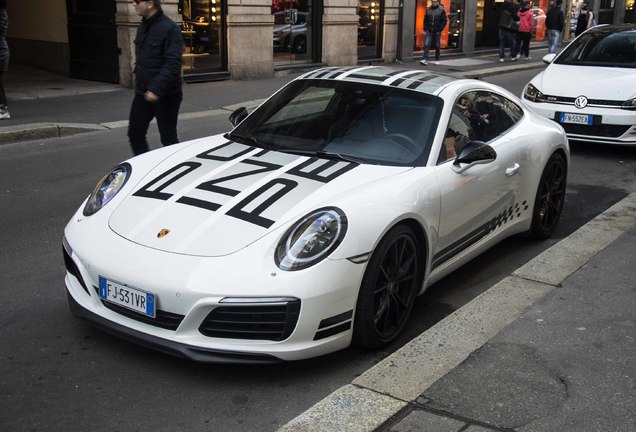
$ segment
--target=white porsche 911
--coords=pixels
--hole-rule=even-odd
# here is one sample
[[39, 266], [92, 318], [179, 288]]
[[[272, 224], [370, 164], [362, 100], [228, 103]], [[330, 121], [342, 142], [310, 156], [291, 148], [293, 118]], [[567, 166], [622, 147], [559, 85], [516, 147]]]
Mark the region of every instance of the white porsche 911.
[[506, 237], [523, 232], [541, 240], [553, 234], [563, 208], [569, 159], [568, 140], [562, 128], [525, 108], [514, 95], [494, 85], [474, 80], [463, 80], [419, 70], [401, 70], [384, 67], [351, 67], [314, 70], [290, 82], [250, 114], [243, 109], [232, 114], [233, 131], [158, 149], [123, 162], [103, 177], [65, 228], [63, 242], [68, 297], [73, 313], [112, 333], [154, 349], [199, 361], [253, 363], [303, 359], [342, 349], [352, 344], [375, 349], [393, 342], [407, 322], [417, 295], [448, 273]]
[[542, 59], [550, 65], [526, 85], [523, 94], [523, 102], [537, 113], [561, 124], [571, 141], [584, 141], [605, 144], [636, 145], [636, 24], [624, 24], [622, 25], [602, 25], [591, 28], [579, 36], [558, 55], [548, 54]]

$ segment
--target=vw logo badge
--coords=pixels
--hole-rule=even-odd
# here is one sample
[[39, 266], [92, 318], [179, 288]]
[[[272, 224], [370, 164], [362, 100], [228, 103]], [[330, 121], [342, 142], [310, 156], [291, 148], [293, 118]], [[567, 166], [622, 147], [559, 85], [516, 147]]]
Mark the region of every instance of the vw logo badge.
[[584, 96], [580, 96], [576, 98], [574, 103], [577, 108], [581, 109], [586, 107], [588, 102], [588, 99]]

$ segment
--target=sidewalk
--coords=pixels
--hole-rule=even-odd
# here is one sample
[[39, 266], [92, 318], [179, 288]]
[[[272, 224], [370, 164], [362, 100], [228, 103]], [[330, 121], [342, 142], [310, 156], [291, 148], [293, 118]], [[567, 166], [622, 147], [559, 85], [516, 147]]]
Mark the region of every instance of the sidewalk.
[[634, 378], [636, 373], [636, 347], [634, 343], [635, 297], [632, 274], [636, 246], [636, 193], [633, 193], [564, 239], [364, 373], [348, 385], [342, 387], [284, 426], [279, 431], [419, 432], [558, 431], [636, 431]]
[[[89, 131], [127, 127], [128, 112], [133, 95], [133, 90], [118, 85], [73, 79], [25, 67], [12, 66], [10, 71], [4, 74], [3, 80], [9, 102], [11, 118], [0, 121], [0, 144], [57, 137]], [[184, 84], [184, 97], [180, 112], [180, 119], [218, 114], [218, 110], [226, 110], [227, 114], [240, 105], [255, 106], [289, 81], [304, 72], [303, 70], [289, 70], [269, 78], [238, 81], [225, 81]], [[533, 60], [499, 63], [497, 52], [492, 50], [470, 57], [451, 55], [444, 57], [438, 66], [432, 62], [427, 66], [420, 65], [418, 60], [390, 64], [386, 66], [436, 71], [460, 77], [477, 78], [524, 69], [539, 68], [544, 66], [540, 58], [547, 53], [547, 49], [539, 46], [532, 49]]]

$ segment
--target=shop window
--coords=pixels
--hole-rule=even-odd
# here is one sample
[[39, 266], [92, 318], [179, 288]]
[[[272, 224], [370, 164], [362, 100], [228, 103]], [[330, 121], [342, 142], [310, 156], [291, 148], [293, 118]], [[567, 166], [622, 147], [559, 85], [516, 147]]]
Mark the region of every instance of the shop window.
[[225, 0], [179, 0], [178, 10], [182, 18], [180, 26], [184, 40], [184, 51], [183, 58], [185, 74], [194, 70], [220, 70], [224, 68], [226, 63], [225, 40]]
[[381, 29], [383, 21], [383, 1], [359, 0], [357, 8], [358, 22], [358, 59], [373, 59], [382, 57], [381, 44]]
[[312, 4], [311, 0], [272, 0], [271, 12], [274, 17], [274, 22], [272, 31], [274, 63], [279, 64], [286, 64], [308, 62], [313, 60], [313, 47]]

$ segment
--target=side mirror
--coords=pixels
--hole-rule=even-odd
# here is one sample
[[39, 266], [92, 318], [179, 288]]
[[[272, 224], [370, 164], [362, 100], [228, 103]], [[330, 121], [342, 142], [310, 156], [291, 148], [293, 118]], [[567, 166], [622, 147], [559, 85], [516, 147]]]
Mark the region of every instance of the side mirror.
[[548, 64], [552, 63], [556, 56], [555, 52], [550, 54], [548, 54], [543, 57], [542, 60], [544, 63]]
[[481, 141], [471, 141], [461, 150], [459, 155], [458, 155], [453, 163], [453, 167], [456, 172], [461, 173], [473, 165], [490, 163], [496, 160], [497, 155], [494, 149], [489, 145]]
[[234, 127], [238, 125], [240, 123], [248, 116], [248, 112], [246, 108], [245, 107], [241, 107], [233, 111], [229, 117], [229, 120]]

